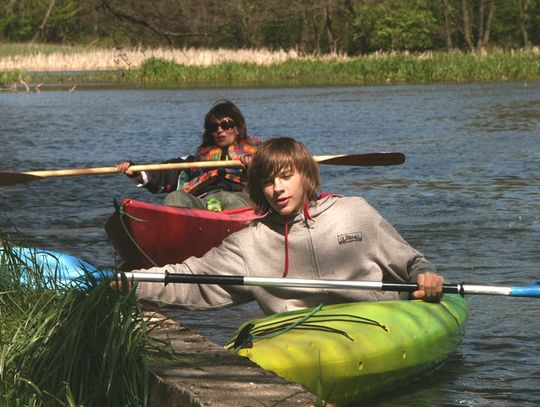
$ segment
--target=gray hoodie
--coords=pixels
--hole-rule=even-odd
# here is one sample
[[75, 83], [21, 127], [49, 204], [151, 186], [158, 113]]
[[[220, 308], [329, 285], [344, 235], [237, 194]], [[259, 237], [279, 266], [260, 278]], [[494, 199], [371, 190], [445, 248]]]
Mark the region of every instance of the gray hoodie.
[[[362, 198], [328, 196], [310, 204], [309, 210], [289, 217], [287, 234], [285, 228], [286, 217], [273, 213], [228, 236], [220, 246], [212, 249], [200, 258], [191, 257], [181, 264], [134, 271], [158, 273], [168, 271], [172, 273], [211, 274], [268, 277], [283, 277], [288, 262], [287, 277], [294, 278], [355, 280], [397, 282], [416, 282], [417, 275], [422, 272], [435, 272], [434, 266], [420, 253], [411, 247], [379, 213]], [[183, 284], [139, 283], [139, 300], [160, 306], [199, 309], [221, 308], [255, 300], [266, 314], [280, 312], [326, 304], [359, 301], [406, 299], [409, 295], [392, 292], [338, 289], [314, 289]]]

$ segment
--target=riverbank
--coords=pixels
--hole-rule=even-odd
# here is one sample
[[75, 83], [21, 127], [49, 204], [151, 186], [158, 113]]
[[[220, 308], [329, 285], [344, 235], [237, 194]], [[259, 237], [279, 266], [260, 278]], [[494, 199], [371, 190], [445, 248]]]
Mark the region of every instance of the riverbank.
[[106, 50], [98, 50], [70, 47], [53, 48], [13, 46], [0, 54], [0, 86], [3, 90], [20, 91], [39, 91], [42, 86], [84, 86], [90, 84], [106, 84], [120, 86], [181, 88], [191, 87], [296, 86], [319, 85], [361, 85], [393, 83], [473, 82], [511, 80], [540, 80], [540, 50], [536, 48], [527, 50], [486, 52], [481, 54], [467, 54], [459, 52], [393, 53], [387, 54], [377, 53], [365, 56], [351, 57], [340, 55], [301, 55], [294, 51], [242, 50], [208, 50], [186, 49], [181, 50], [143, 49], [126, 50], [121, 48]]

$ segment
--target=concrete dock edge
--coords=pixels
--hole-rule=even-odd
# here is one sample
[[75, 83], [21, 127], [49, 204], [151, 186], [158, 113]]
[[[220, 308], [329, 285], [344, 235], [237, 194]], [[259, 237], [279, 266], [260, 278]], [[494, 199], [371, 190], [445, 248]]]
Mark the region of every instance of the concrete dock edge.
[[150, 406], [155, 407], [209, 407], [242, 407], [265, 406], [287, 407], [298, 406], [305, 407], [316, 406], [316, 397], [299, 385], [285, 381], [276, 375], [262, 369], [248, 359], [238, 356], [178, 323], [159, 314], [153, 314], [153, 318], [159, 318], [160, 329], [152, 334], [158, 338], [169, 340], [178, 357], [170, 361], [151, 362], [152, 375], [150, 397]]

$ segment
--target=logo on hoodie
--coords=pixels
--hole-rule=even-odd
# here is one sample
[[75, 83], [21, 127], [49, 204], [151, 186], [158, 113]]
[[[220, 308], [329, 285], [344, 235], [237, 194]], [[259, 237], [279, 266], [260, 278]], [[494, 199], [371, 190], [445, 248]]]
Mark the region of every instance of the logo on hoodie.
[[363, 232], [360, 231], [356, 232], [341, 234], [337, 236], [338, 244], [343, 244], [350, 243], [356, 241], [361, 241], [362, 239], [362, 233]]

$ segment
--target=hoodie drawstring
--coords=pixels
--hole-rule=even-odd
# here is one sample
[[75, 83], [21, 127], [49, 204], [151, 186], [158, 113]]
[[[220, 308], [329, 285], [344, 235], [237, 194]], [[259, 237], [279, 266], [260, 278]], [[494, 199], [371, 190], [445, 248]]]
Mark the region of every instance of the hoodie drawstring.
[[312, 221], [312, 219], [310, 215], [309, 210], [308, 202], [307, 201], [304, 205], [304, 215], [306, 222], [308, 221]]
[[[281, 277], [285, 278], [288, 274], [289, 268], [289, 249], [288, 242], [289, 226], [289, 222], [288, 215], [284, 215], [284, 228], [285, 250], [285, 260], [283, 276]], [[307, 202], [306, 202], [303, 209], [306, 222], [313, 221], [309, 213], [309, 207]]]
[[285, 262], [283, 276], [281, 277], [286, 277], [288, 273], [289, 267], [289, 261], [288, 234], [289, 230], [288, 223], [288, 217], [286, 214], [284, 218], [285, 224], [284, 223], [285, 231], [284, 229], [285, 245]]

